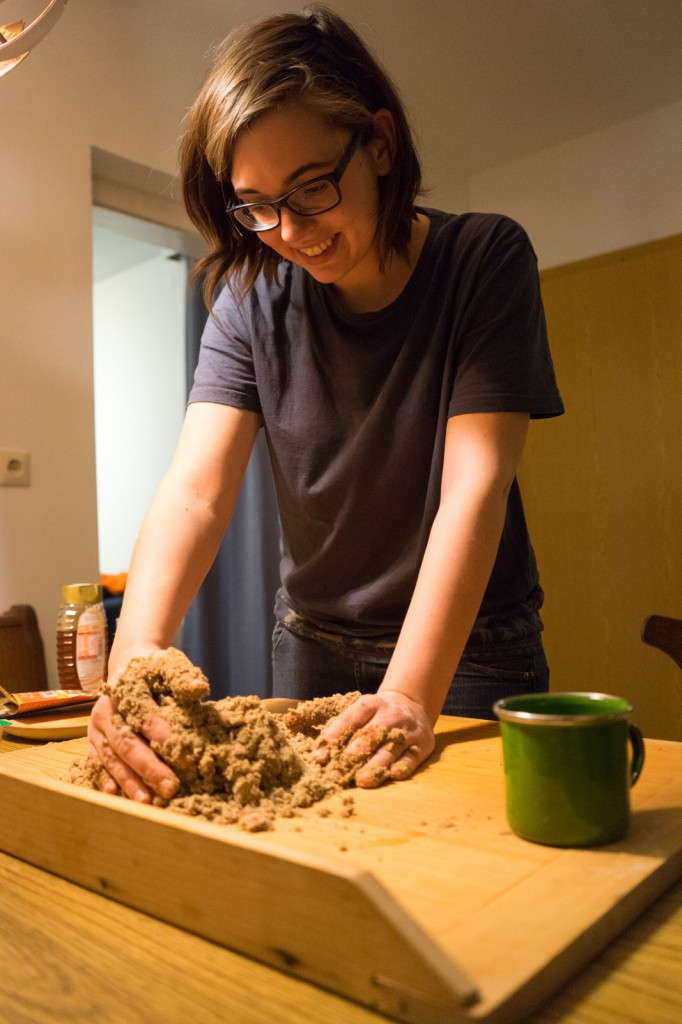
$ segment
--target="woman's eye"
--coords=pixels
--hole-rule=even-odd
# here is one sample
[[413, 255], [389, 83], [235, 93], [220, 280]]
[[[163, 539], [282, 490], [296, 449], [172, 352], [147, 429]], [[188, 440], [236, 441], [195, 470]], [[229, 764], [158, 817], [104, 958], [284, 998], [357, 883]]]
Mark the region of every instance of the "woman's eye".
[[323, 193], [327, 190], [328, 186], [327, 182], [319, 182], [306, 186], [302, 187], [299, 194], [307, 198], [311, 198]]
[[249, 213], [255, 220], [266, 220], [272, 217], [273, 211], [273, 207], [266, 205], [261, 206], [254, 206], [249, 209]]

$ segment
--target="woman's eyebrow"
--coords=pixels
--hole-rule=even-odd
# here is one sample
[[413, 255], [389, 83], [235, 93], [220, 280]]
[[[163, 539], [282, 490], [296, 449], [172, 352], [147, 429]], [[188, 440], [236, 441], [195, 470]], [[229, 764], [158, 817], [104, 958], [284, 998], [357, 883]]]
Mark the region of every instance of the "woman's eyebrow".
[[[286, 192], [290, 186], [292, 187], [296, 179], [309, 172], [319, 171], [321, 172], [333, 162], [333, 157], [331, 160], [323, 161], [312, 161], [302, 165], [287, 176], [283, 180], [284, 191]], [[239, 188], [235, 190], [235, 196], [242, 197], [257, 195], [263, 195], [258, 190], [247, 188]]]

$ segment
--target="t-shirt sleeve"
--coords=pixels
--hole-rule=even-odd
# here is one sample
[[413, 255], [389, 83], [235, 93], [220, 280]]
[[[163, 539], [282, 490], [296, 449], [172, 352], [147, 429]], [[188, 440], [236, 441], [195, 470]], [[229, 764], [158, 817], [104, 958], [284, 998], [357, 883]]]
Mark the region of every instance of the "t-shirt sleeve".
[[243, 309], [229, 287], [225, 287], [216, 301], [207, 322], [202, 336], [199, 356], [188, 403], [207, 402], [227, 405], [259, 413], [261, 408], [255, 374], [250, 330]]
[[526, 411], [534, 418], [557, 416], [565, 411], [557, 386], [549, 345], [535, 253], [524, 231], [512, 221], [505, 220], [501, 231], [490, 239], [472, 272], [466, 306], [462, 319], [457, 367], [448, 412], [450, 416], [474, 412]]

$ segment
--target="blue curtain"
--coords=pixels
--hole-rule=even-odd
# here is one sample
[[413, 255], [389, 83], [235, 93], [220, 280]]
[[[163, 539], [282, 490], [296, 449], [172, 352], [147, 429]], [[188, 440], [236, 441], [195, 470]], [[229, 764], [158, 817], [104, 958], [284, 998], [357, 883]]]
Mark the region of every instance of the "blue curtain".
[[[274, 623], [274, 599], [279, 580], [280, 543], [277, 507], [267, 447], [261, 430], [247, 469], [232, 523], [226, 533], [214, 563], [185, 617], [183, 629], [183, 649], [192, 662], [200, 667], [210, 681], [212, 698], [254, 694], [263, 698], [272, 694], [271, 659], [271, 636]], [[187, 303], [187, 371], [188, 391], [191, 385], [207, 314], [198, 286], [189, 288]]]

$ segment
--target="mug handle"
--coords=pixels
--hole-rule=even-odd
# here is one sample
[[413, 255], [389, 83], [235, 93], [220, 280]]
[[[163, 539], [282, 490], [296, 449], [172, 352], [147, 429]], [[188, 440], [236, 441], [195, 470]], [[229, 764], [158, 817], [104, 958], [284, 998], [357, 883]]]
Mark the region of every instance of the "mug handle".
[[634, 786], [640, 776], [643, 767], [645, 756], [645, 749], [643, 736], [639, 728], [632, 723], [628, 723], [629, 738], [632, 748], [632, 760], [630, 766], [630, 787]]

